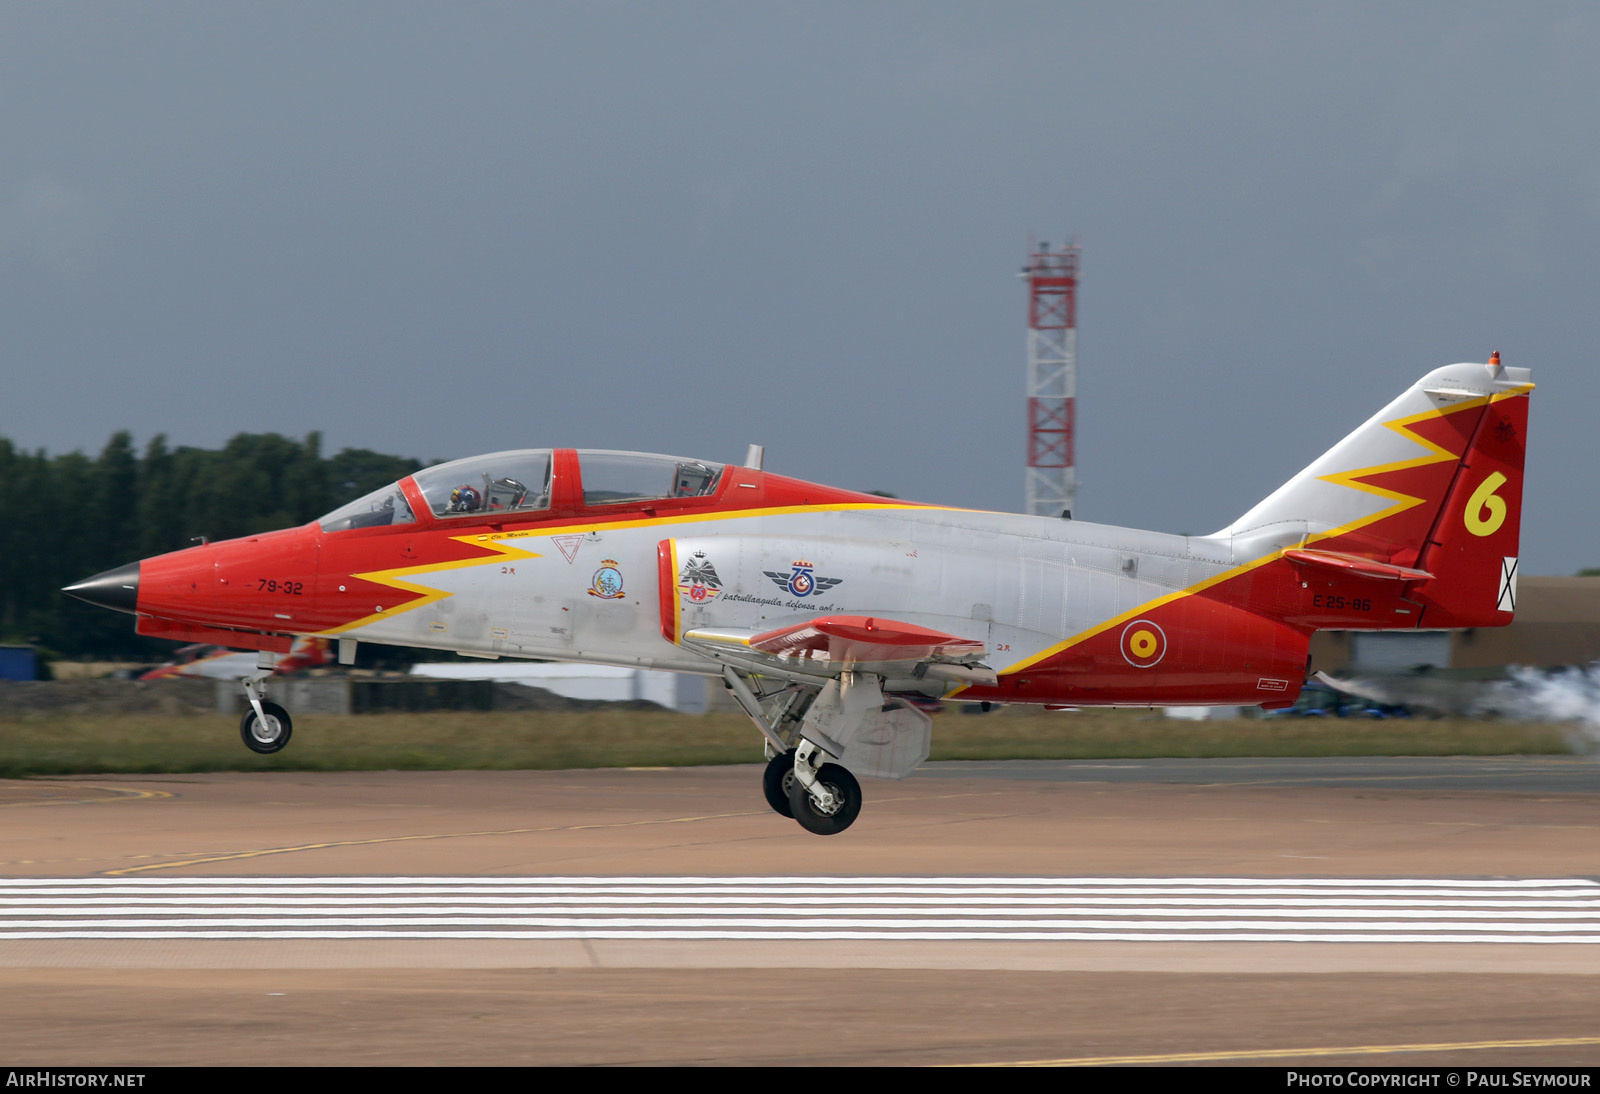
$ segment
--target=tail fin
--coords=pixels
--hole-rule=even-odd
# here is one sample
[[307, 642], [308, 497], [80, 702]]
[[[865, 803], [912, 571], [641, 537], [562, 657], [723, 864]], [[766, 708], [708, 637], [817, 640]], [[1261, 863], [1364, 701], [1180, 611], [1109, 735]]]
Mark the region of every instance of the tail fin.
[[1404, 581], [1403, 596], [1418, 607], [1410, 621], [1377, 624], [1437, 627], [1500, 625], [1509, 622], [1514, 606], [1530, 370], [1501, 367], [1497, 352], [1487, 364], [1457, 364], [1433, 371], [1217, 536], [1232, 539], [1235, 558], [1254, 558], [1287, 548], [1297, 562], [1364, 573], [1369, 580]]
[[1427, 607], [1420, 626], [1441, 627], [1495, 626], [1509, 623], [1515, 608], [1525, 450], [1531, 384], [1524, 377], [1522, 385], [1488, 397], [1474, 439], [1461, 461], [1456, 478], [1420, 553], [1418, 567], [1434, 574], [1433, 579], [1420, 585], [1413, 596]]

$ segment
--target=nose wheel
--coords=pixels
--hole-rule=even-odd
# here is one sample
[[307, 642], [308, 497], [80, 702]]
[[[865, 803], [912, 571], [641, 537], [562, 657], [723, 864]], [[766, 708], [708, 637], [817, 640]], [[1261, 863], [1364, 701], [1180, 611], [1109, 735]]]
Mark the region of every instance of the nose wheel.
[[254, 752], [262, 754], [271, 754], [282, 750], [289, 742], [292, 732], [292, 721], [286, 709], [273, 702], [261, 701], [259, 715], [253, 705], [245, 711], [240, 723], [240, 733], [244, 744]]
[[265, 700], [264, 682], [274, 671], [276, 661], [271, 653], [261, 652], [256, 672], [242, 679], [248, 702], [240, 723], [240, 736], [247, 748], [259, 754], [271, 754], [282, 750], [289, 742], [292, 732], [292, 721], [284, 706]]

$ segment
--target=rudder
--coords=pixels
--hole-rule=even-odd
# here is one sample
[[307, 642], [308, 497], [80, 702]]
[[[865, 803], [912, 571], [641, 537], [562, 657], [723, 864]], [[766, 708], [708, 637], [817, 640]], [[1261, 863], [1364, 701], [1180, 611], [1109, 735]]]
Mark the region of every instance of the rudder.
[[1417, 562], [1418, 568], [1434, 575], [1419, 585], [1414, 596], [1424, 607], [1418, 626], [1435, 627], [1497, 626], [1510, 622], [1515, 608], [1526, 435], [1531, 384], [1488, 397], [1476, 430]]

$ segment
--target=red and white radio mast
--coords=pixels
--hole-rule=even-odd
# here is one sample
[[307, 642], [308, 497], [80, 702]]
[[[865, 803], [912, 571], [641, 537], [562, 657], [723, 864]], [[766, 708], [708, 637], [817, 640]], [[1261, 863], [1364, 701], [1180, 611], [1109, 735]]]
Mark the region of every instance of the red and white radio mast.
[[1029, 284], [1028, 387], [1028, 435], [1025, 513], [1060, 517], [1073, 511], [1077, 481], [1074, 456], [1076, 303], [1080, 250], [1077, 243], [1063, 245], [1053, 252], [1042, 240], [1032, 252], [1021, 274]]

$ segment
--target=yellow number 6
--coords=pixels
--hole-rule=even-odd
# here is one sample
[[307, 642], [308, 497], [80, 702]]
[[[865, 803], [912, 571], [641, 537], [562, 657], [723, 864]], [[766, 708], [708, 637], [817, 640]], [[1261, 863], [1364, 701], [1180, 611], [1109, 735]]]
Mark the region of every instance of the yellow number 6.
[[1503, 524], [1506, 516], [1507, 506], [1505, 500], [1495, 495], [1496, 491], [1507, 482], [1506, 476], [1498, 472], [1492, 472], [1470, 496], [1464, 514], [1464, 520], [1467, 530], [1475, 536], [1488, 536], [1497, 531]]

